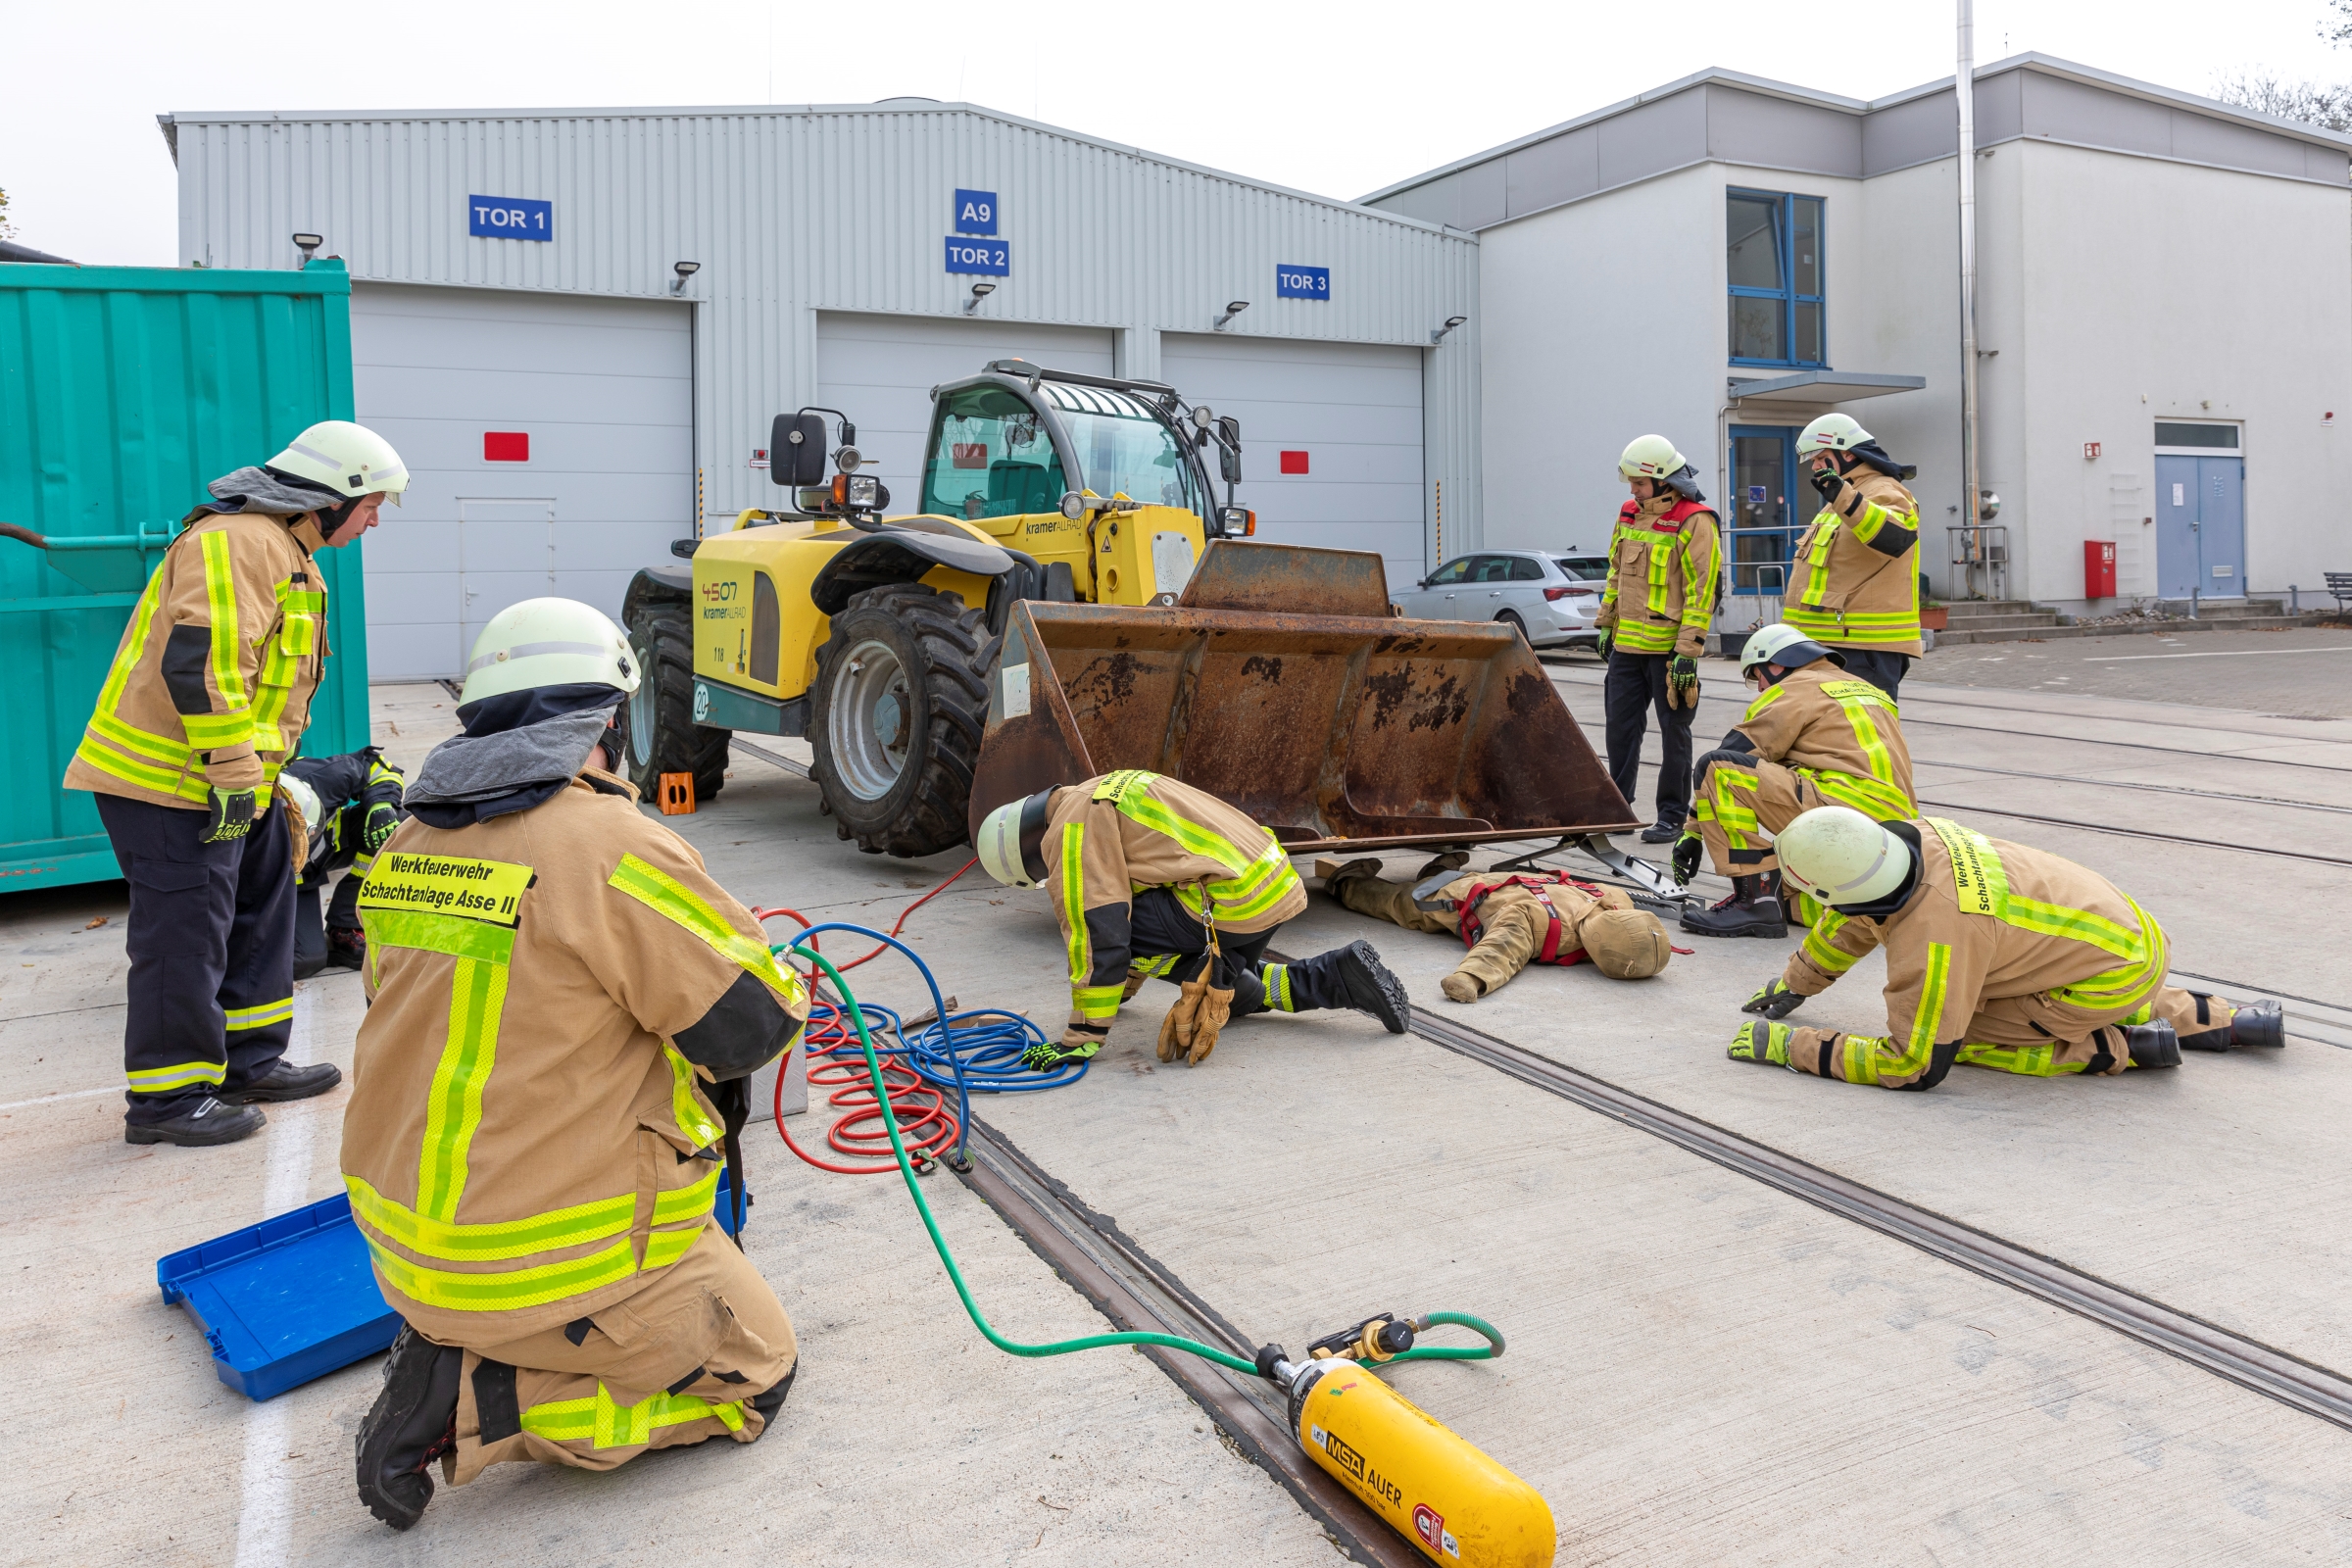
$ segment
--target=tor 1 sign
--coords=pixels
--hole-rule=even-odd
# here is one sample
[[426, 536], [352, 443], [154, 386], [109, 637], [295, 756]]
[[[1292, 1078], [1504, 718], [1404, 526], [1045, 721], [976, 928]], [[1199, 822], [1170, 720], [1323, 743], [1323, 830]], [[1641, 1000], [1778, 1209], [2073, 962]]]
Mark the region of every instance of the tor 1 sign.
[[553, 239], [552, 200], [477, 196], [468, 196], [468, 234], [472, 236], [549, 242]]

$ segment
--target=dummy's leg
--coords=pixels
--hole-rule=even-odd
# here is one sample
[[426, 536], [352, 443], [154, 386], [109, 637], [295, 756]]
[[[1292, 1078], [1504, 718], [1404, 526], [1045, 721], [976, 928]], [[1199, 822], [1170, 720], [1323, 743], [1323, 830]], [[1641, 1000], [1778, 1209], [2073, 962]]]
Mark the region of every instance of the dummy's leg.
[[1383, 880], [1379, 860], [1367, 858], [1348, 862], [1324, 878], [1325, 890], [1348, 909], [1412, 930], [1450, 934], [1454, 926], [1434, 912], [1420, 909], [1413, 901], [1411, 884]]
[[1455, 1003], [1471, 1003], [1502, 986], [1528, 965], [1549, 924], [1549, 914], [1532, 899], [1501, 902], [1490, 899], [1484, 911], [1486, 918], [1478, 943], [1466, 954], [1456, 969], [1440, 984], [1445, 996]]

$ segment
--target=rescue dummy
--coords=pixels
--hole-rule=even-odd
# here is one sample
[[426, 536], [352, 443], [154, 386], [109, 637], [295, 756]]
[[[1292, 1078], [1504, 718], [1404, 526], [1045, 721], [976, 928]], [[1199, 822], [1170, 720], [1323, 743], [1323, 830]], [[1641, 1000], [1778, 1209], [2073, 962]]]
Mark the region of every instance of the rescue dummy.
[[1702, 845], [1718, 873], [1733, 879], [1732, 895], [1709, 908], [1686, 908], [1683, 930], [1719, 937], [1786, 935], [1785, 903], [1770, 839], [1801, 813], [1823, 804], [1848, 805], [1877, 819], [1900, 819], [1916, 814], [1911, 764], [1894, 703], [1875, 685], [1845, 674], [1846, 656], [1827, 648], [1787, 624], [1774, 623], [1753, 633], [1741, 653], [1742, 675], [1759, 694], [1718, 747], [1700, 758], [1694, 770], [1695, 814], [1672, 855], [1677, 875], [1686, 885], [1696, 871]]
[[458, 715], [466, 730], [426, 757], [406, 795], [410, 815], [378, 853], [358, 900], [368, 937], [368, 1012], [358, 1037], [341, 1169], [385, 1299], [406, 1320], [357, 1442], [359, 1494], [376, 1517], [401, 1530], [415, 1523], [431, 1496], [430, 1462], [461, 1487], [493, 1463], [524, 1459], [607, 1471], [648, 1450], [723, 1437], [749, 1444], [776, 1417], [798, 1364], [793, 1327], [771, 1289], [710, 1218], [725, 1164], [749, 1108], [744, 1080], [791, 1047], [809, 1008], [804, 984], [772, 956], [758, 922], [707, 874], [695, 850], [637, 808], [634, 789], [611, 774], [613, 712], [641, 676], [621, 631], [587, 605], [541, 598], [500, 612], [475, 644]]
[[1413, 930], [1460, 935], [1467, 951], [1457, 968], [1440, 983], [1448, 1001], [1469, 1004], [1502, 986], [1532, 963], [1569, 965], [1589, 961], [1611, 979], [1641, 979], [1659, 973], [1668, 963], [1672, 950], [1658, 917], [1636, 907], [1624, 892], [1574, 880], [1562, 872], [1458, 872], [1461, 856], [1443, 857], [1416, 885], [1385, 881], [1378, 858], [1317, 863], [1327, 891], [1347, 908]]
[[[2042, 1077], [2179, 1065], [2180, 1048], [2211, 1051], [2283, 1044], [2282, 1014], [2277, 1002], [2241, 1005], [2166, 985], [2170, 945], [2158, 922], [2127, 895], [2085, 868], [2048, 853], [1986, 837], [1943, 818], [1924, 817], [1881, 823], [1847, 807], [1828, 805], [1798, 815], [1777, 843], [1786, 879], [1830, 906], [1783, 973], [1752, 997], [1742, 1009], [1765, 1017], [1735, 1032], [1731, 1057], [1890, 1089], [1933, 1089], [1956, 1062]], [[1777, 1020], [1833, 983], [1875, 946], [1886, 952], [1886, 1034], [1874, 1036], [1791, 1026]]]
[[1060, 1041], [1031, 1046], [1023, 1064], [1042, 1072], [1097, 1054], [1121, 1005], [1152, 977], [1175, 983], [1181, 994], [1162, 1024], [1157, 1058], [1198, 1064], [1211, 1054], [1227, 1020], [1255, 1014], [1348, 1007], [1371, 1013], [1393, 1035], [1405, 1032], [1410, 1008], [1403, 986], [1364, 941], [1293, 963], [1264, 961], [1275, 929], [1305, 909], [1304, 886], [1273, 833], [1221, 800], [1177, 780], [1140, 769], [1114, 772], [1001, 806], [984, 819], [976, 845], [983, 867], [1002, 885], [1048, 889], [1067, 955], [1072, 1008]]

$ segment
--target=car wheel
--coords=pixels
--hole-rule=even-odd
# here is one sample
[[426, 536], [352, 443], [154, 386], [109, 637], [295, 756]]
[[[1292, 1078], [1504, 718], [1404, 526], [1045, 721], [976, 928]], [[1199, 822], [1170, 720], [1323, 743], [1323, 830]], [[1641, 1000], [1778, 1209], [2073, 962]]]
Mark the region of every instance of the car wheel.
[[1524, 622], [1517, 612], [1510, 611], [1503, 611], [1495, 617], [1498, 622], [1508, 625], [1517, 633], [1521, 641], [1532, 648], [1532, 642], [1529, 636]]

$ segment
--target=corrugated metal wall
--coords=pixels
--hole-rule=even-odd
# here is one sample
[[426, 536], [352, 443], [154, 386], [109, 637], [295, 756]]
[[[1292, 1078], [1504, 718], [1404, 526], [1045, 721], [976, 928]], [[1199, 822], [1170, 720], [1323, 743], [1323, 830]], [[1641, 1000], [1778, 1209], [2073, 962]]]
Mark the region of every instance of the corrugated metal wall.
[[[289, 267], [291, 231], [317, 230], [359, 279], [665, 297], [677, 260], [702, 263], [685, 295], [698, 303], [698, 441], [709, 516], [768, 501], [766, 479], [745, 466], [774, 415], [815, 398], [818, 310], [958, 316], [973, 279], [944, 271], [942, 251], [956, 187], [997, 191], [1011, 271], [980, 309], [988, 318], [1117, 327], [1127, 374], [1154, 373], [1159, 330], [1201, 332], [1229, 299], [1252, 302], [1229, 329], [1243, 334], [1414, 345], [1425, 349], [1429, 522], [1442, 482], [1449, 552], [1479, 542], [1477, 243], [1420, 221], [1253, 183], [983, 110], [900, 102], [881, 107], [465, 115], [174, 118], [183, 260], [219, 267]], [[552, 199], [557, 237], [550, 243], [468, 237], [466, 201], [473, 195]], [[1332, 301], [1277, 300], [1273, 273], [1278, 263], [1331, 268]], [[1429, 331], [1455, 314], [1473, 321], [1431, 350]]]

